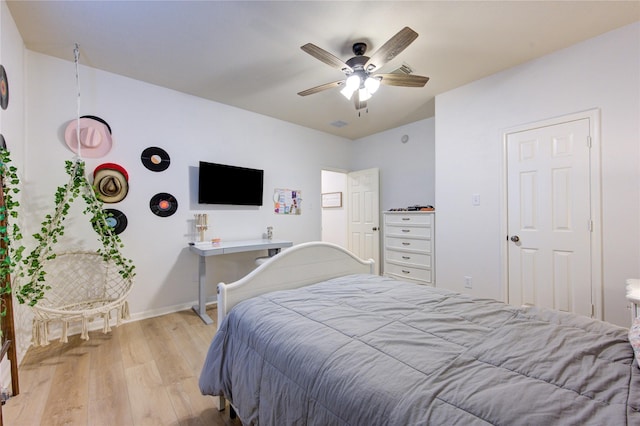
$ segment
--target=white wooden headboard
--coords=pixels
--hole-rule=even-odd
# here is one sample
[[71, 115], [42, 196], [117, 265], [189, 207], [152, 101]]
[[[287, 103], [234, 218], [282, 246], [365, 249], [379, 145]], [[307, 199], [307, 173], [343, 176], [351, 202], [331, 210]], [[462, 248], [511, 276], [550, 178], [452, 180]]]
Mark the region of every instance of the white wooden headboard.
[[297, 245], [283, 251], [269, 260], [241, 279], [229, 284], [219, 283], [217, 300], [218, 320], [218, 326], [231, 308], [243, 300], [273, 291], [292, 289], [301, 287], [344, 275], [363, 273], [374, 274], [374, 263], [373, 259], [363, 260], [338, 245], [324, 242], [310, 242]]

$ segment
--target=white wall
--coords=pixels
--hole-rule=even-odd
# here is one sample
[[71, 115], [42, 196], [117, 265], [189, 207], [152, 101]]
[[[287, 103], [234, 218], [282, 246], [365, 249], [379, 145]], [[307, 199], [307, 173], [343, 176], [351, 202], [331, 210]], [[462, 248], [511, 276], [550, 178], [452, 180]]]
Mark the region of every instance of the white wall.
[[[435, 141], [434, 118], [429, 118], [357, 140], [353, 141], [350, 145], [350, 170], [354, 171], [377, 167], [380, 171], [380, 204], [381, 210], [385, 210], [419, 204], [435, 205]], [[407, 135], [409, 139], [405, 144], [401, 140], [403, 135]]]
[[[501, 216], [502, 152], [502, 134], [506, 128], [596, 108], [601, 111], [604, 320], [628, 326], [629, 318], [625, 297], [625, 279], [640, 276], [640, 24], [636, 23], [536, 60], [445, 93], [436, 98], [436, 198], [438, 217], [436, 232], [437, 249], [436, 266], [439, 286], [463, 292], [463, 275], [473, 276], [473, 294], [502, 299], [501, 255], [504, 245], [501, 226], [505, 218]], [[470, 197], [475, 193], [481, 194], [481, 205], [473, 208]]]
[[[346, 169], [347, 140], [263, 116], [83, 66], [80, 70], [81, 114], [97, 115], [108, 122], [113, 132], [114, 148], [103, 158], [85, 160], [90, 173], [102, 162], [117, 162], [129, 172], [130, 191], [124, 201], [104, 206], [121, 210], [128, 217], [128, 227], [120, 236], [125, 246], [124, 254], [135, 261], [137, 276], [129, 301], [133, 316], [161, 312], [176, 306], [191, 304], [197, 297], [197, 256], [188, 251], [187, 244], [193, 237], [193, 214], [208, 213], [210, 227], [206, 237], [218, 236], [224, 240], [260, 238], [269, 226], [274, 226], [274, 238], [291, 240], [295, 243], [321, 239], [320, 193], [322, 168]], [[72, 159], [74, 154], [64, 144], [63, 131], [76, 114], [76, 87], [72, 45], [69, 49], [70, 62], [27, 51], [27, 140], [28, 150], [24, 181], [30, 230], [29, 236], [52, 208], [55, 188], [67, 182], [63, 161]], [[265, 169], [264, 205], [260, 207], [205, 206], [196, 204], [198, 160]], [[247, 273], [254, 265], [254, 258], [265, 253], [245, 253], [208, 258], [208, 292], [210, 301], [215, 299], [215, 285], [220, 281], [232, 281]], [[66, 225], [68, 238], [59, 245], [96, 247], [96, 239], [87, 219], [76, 209]], [[302, 214], [298, 216], [275, 215], [272, 200], [275, 187], [300, 190], [302, 194]], [[170, 167], [164, 172], [151, 172], [140, 161], [140, 153], [149, 146], [160, 146], [172, 157]], [[149, 210], [149, 199], [158, 192], [168, 192], [177, 198], [179, 206], [176, 214], [162, 219]]]

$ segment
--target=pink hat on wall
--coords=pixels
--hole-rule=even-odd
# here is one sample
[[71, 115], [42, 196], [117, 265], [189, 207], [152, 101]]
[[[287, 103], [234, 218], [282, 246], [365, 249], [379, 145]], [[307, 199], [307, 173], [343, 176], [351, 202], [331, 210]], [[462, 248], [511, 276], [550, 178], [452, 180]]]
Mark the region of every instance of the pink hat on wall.
[[[95, 158], [101, 157], [107, 154], [112, 148], [112, 140], [110, 127], [105, 121], [98, 117], [86, 115], [88, 116], [81, 116], [79, 120], [73, 120], [69, 122], [65, 131], [65, 140], [68, 146], [74, 153], [78, 154], [82, 157]], [[77, 132], [78, 124], [80, 130], [79, 134], [80, 138], [80, 144], [78, 144]]]

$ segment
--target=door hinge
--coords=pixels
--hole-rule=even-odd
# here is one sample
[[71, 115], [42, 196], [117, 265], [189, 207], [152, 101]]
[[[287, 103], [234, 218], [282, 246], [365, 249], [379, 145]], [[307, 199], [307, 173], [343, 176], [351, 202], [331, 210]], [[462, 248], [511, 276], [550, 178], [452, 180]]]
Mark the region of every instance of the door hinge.
[[593, 222], [594, 221], [590, 220], [588, 222], [588, 228], [589, 232], [593, 232]]
[[592, 147], [592, 140], [591, 136], [587, 136], [587, 147], [590, 148]]
[[594, 318], [595, 316], [595, 305], [591, 304], [591, 318]]

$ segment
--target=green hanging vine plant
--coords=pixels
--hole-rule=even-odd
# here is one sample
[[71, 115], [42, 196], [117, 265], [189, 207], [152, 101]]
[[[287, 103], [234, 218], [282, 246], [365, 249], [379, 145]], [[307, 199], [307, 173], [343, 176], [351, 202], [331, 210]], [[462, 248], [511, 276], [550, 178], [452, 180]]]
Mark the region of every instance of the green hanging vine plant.
[[132, 279], [135, 275], [133, 261], [123, 256], [119, 250], [124, 246], [119, 236], [114, 233], [107, 220], [111, 215], [103, 210], [103, 203], [95, 196], [95, 190], [85, 177], [85, 163], [81, 160], [66, 161], [65, 169], [71, 178], [67, 185], [58, 187], [55, 196], [55, 213], [46, 215], [39, 232], [32, 235], [38, 244], [30, 254], [24, 259], [26, 275], [30, 279], [20, 287], [16, 297], [20, 303], [27, 303], [32, 307], [45, 296], [46, 291], [51, 288], [46, 283], [44, 266], [47, 261], [54, 259], [56, 255], [52, 247], [64, 233], [64, 223], [72, 203], [81, 195], [87, 204], [82, 214], [92, 215], [90, 221], [102, 244], [102, 248], [96, 250], [102, 257], [104, 261], [113, 261], [123, 279]]
[[[15, 198], [20, 191], [19, 186], [20, 181], [17, 172], [17, 168], [11, 164], [10, 152], [5, 148], [0, 150], [0, 174], [2, 181], [3, 202], [0, 206], [0, 295], [11, 294], [12, 288], [11, 278], [21, 262], [24, 249], [22, 245], [17, 246], [17, 242], [22, 239], [22, 234], [19, 226], [16, 222], [18, 217], [18, 208], [20, 204]], [[6, 313], [6, 307], [2, 306], [0, 313], [3, 317]]]

